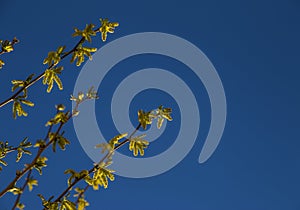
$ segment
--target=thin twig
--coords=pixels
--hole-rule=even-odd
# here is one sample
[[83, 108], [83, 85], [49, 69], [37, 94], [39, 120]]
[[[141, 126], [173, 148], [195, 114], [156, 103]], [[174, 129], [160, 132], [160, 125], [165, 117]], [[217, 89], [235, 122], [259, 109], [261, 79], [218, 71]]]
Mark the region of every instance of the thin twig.
[[12, 206], [12, 210], [14, 210], [17, 206], [20, 200], [22, 194], [25, 189], [28, 182], [29, 182], [32, 170], [32, 168], [28, 173], [25, 181], [21, 189], [21, 193], [19, 193], [13, 207]]
[[85, 188], [84, 187], [83, 191], [78, 194], [78, 197], [76, 201], [75, 200], [75, 204], [78, 204], [79, 203], [79, 199], [83, 197], [84, 193], [87, 191], [90, 186], [90, 185], [87, 184]]

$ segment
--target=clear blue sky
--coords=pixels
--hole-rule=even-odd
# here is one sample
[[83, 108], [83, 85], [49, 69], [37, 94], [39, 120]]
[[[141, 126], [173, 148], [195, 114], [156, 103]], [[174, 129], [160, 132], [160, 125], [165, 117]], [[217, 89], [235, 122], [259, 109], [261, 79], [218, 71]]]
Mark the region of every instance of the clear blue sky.
[[[47, 53], [61, 45], [73, 46], [77, 39], [71, 38], [74, 27], [83, 28], [86, 23], [98, 24], [98, 18], [104, 17], [121, 22], [114, 35], [108, 37], [108, 42], [123, 36], [139, 32], [156, 31], [177, 35], [193, 43], [207, 55], [216, 68], [223, 83], [227, 98], [228, 112], [226, 127], [220, 144], [211, 158], [204, 164], [197, 164], [198, 157], [209, 128], [210, 114], [208, 97], [201, 83], [176, 62], [159, 56], [135, 58], [119, 64], [99, 90], [101, 98], [95, 104], [99, 122], [107, 122], [102, 129], [107, 139], [117, 133], [108, 114], [110, 102], [109, 96], [117, 85], [117, 80], [137, 68], [154, 67], [170, 69], [185, 79], [197, 96], [197, 100], [201, 108], [201, 127], [197, 141], [192, 150], [181, 163], [171, 170], [159, 176], [142, 179], [131, 179], [117, 176], [115, 181], [109, 184], [109, 189], [96, 191], [90, 190], [87, 195], [91, 210], [102, 209], [138, 209], [241, 210], [300, 210], [299, 188], [300, 184], [299, 122], [300, 114], [299, 82], [300, 34], [300, 3], [296, 0], [264, 0], [240, 1], [236, 0], [186, 1], [90, 1], [20, 1], [1, 1], [0, 10], [0, 39], [10, 39], [16, 36], [22, 41], [16, 46], [15, 51], [2, 57], [6, 62], [4, 69], [0, 71], [0, 101], [10, 96], [10, 81], [14, 79], [23, 79], [31, 73], [40, 73], [44, 68], [42, 62]], [[29, 136], [31, 141], [44, 137], [46, 133], [45, 122], [54, 114], [54, 104], [63, 103], [71, 108], [69, 98], [80, 70], [67, 61], [62, 76], [64, 91], [55, 90], [50, 94], [45, 94], [46, 87], [40, 83], [29, 89], [29, 97], [36, 105], [34, 109], [28, 107], [29, 116], [15, 121], [11, 116], [11, 104], [0, 110], [0, 138], [17, 144], [23, 137]], [[49, 152], [49, 161], [42, 177], [38, 177], [40, 187], [21, 197], [28, 209], [41, 209], [41, 203], [36, 194], [43, 193], [47, 198], [60, 192], [66, 187], [66, 177], [62, 172], [67, 168], [81, 169], [90, 167], [92, 163], [79, 144], [72, 123], [65, 127], [66, 136], [73, 142], [65, 152], [58, 151], [55, 155]], [[144, 91], [132, 102], [131, 116], [135, 116], [136, 109], [153, 105], [157, 103], [174, 104], [167, 94], [157, 91]], [[171, 129], [167, 129], [163, 139], [158, 140], [147, 155], [156, 154], [165, 149], [171, 144], [179, 122], [175, 119]], [[0, 189], [13, 177], [16, 167], [12, 162], [0, 175]], [[13, 196], [8, 195], [0, 200], [0, 210], [10, 209]], [[178, 108], [175, 104], [174, 119], [178, 114]], [[95, 45], [101, 47], [101, 41], [95, 41]], [[18, 165], [19, 169], [26, 162], [22, 162]], [[16, 157], [10, 157], [11, 163]]]

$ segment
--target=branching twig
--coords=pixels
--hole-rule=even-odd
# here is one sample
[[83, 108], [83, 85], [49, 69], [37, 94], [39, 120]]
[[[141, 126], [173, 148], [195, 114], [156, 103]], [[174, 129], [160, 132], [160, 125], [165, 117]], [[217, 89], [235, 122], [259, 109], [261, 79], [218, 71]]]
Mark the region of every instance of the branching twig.
[[21, 193], [19, 193], [13, 207], [12, 206], [12, 210], [16, 210], [15, 209], [17, 206], [20, 200], [21, 196], [24, 191], [24, 189], [25, 189], [28, 182], [29, 182], [32, 170], [31, 168], [27, 175], [26, 179], [21, 189]]
[[[60, 124], [52, 139], [43, 147], [39, 147], [39, 149], [35, 157], [31, 163], [27, 165], [26, 166], [22, 171], [17, 171], [16, 174], [15, 178], [9, 183], [5, 189], [0, 192], [0, 198], [5, 194], [12, 188], [13, 188], [18, 180], [25, 175], [28, 171], [32, 169], [36, 163], [38, 159], [44, 151], [46, 149], [50, 146], [55, 139], [56, 137], [59, 133], [65, 123], [60, 123]], [[49, 138], [49, 134], [50, 130], [49, 128], [46, 138], [43, 140], [45, 141]]]
[[[0, 104], [0, 108], [6, 105], [11, 102], [21, 93], [26, 89], [28, 88], [44, 77], [45, 72], [46, 70], [41, 73], [41, 74], [36, 77], [31, 81], [27, 84], [22, 87], [14, 94], [13, 95], [2, 102]], [[68, 56], [76, 50], [79, 45], [83, 43], [84, 39], [85, 38], [81, 38], [77, 44], [69, 51], [62, 55], [60, 59], [62, 60]], [[52, 69], [55, 65], [53, 64], [46, 69]], [[100, 31], [99, 30], [99, 27], [98, 29], [93, 30], [96, 32]]]
[[[95, 164], [93, 168], [92, 168], [88, 171], [88, 175], [90, 175], [94, 170], [98, 168], [101, 163], [112, 155], [114, 151], [118, 149], [128, 142], [130, 141], [130, 140], [133, 136], [139, 129], [141, 127], [141, 123], [138, 124], [138, 125], [128, 138], [123, 141], [118, 145], [111, 151], [106, 154], [98, 163], [99, 164]], [[74, 186], [80, 181], [86, 177], [81, 177], [76, 179], [62, 192], [54, 202], [59, 202], [70, 190], [70, 189]]]

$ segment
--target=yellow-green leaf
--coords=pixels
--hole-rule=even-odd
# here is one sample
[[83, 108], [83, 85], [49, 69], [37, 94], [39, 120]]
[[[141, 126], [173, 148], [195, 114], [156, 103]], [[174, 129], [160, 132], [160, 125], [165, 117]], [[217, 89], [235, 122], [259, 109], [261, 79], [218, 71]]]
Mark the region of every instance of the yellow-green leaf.
[[137, 156], [139, 152], [142, 157], [144, 154], [144, 150], [149, 144], [149, 142], [143, 139], [145, 136], [146, 135], [142, 135], [131, 139], [129, 145], [129, 150], [132, 151], [133, 151], [134, 156]]
[[102, 41], [106, 41], [107, 37], [107, 33], [114, 33], [115, 27], [119, 26], [119, 23], [115, 22], [109, 22], [109, 20], [107, 19], [100, 19], [101, 24], [101, 28], [100, 26], [99, 31], [101, 34]]
[[0, 59], [0, 69], [2, 69], [2, 68], [5, 64], [3, 60]]
[[38, 180], [34, 179], [30, 178], [32, 179], [29, 179], [29, 181], [27, 183], [29, 190], [30, 191], [32, 191], [33, 187], [33, 185], [38, 186]]

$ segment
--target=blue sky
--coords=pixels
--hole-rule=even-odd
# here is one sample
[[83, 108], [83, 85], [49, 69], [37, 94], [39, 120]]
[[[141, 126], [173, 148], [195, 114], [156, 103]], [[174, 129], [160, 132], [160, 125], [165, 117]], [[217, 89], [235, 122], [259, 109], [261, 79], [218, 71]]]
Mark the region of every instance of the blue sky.
[[[169, 33], [186, 39], [202, 50], [214, 65], [222, 81], [226, 94], [228, 115], [225, 130], [220, 144], [211, 158], [203, 164], [198, 164], [198, 157], [208, 132], [210, 120], [210, 106], [208, 97], [202, 84], [194, 75], [174, 60], [154, 55], [135, 57], [121, 62], [106, 77], [99, 89], [100, 99], [96, 103], [97, 120], [103, 124], [102, 130], [106, 138], [114, 136], [117, 132], [112, 122], [109, 111], [111, 95], [121, 79], [136, 69], [155, 67], [168, 69], [184, 79], [196, 96], [201, 112], [201, 127], [196, 143], [184, 160], [171, 170], [158, 176], [142, 179], [134, 179], [117, 176], [115, 181], [110, 183], [108, 189], [96, 191], [90, 190], [86, 196], [91, 205], [88, 209], [151, 209], [258, 210], [300, 210], [299, 190], [300, 158], [298, 150], [300, 146], [298, 133], [300, 113], [299, 83], [300, 13], [300, 3], [295, 0], [239, 1], [235, 0], [221, 1], [139, 1], [60, 1], [12, 1], [1, 1], [0, 16], [1, 30], [0, 39], [11, 39], [16, 35], [21, 41], [12, 53], [1, 56], [7, 62], [0, 74], [0, 101], [10, 96], [11, 79], [23, 79], [31, 73], [39, 74], [45, 68], [42, 63], [47, 53], [62, 45], [72, 46], [78, 40], [71, 37], [74, 27], [83, 28], [86, 23], [99, 24], [98, 19], [102, 17], [121, 22], [115, 33], [108, 37], [107, 43], [128, 34], [151, 31]], [[65, 69], [61, 77], [64, 84], [64, 90], [60, 91], [55, 88], [51, 94], [46, 94], [46, 87], [39, 83], [29, 89], [29, 97], [36, 104], [34, 109], [28, 107], [29, 117], [13, 120], [11, 116], [11, 104], [0, 109], [0, 139], [9, 141], [16, 144], [27, 135], [31, 141], [44, 137], [46, 132], [45, 123], [55, 113], [54, 104], [63, 103], [70, 109], [71, 105], [69, 98], [81, 69], [64, 60]], [[66, 177], [62, 172], [68, 168], [81, 169], [90, 168], [92, 162], [81, 147], [75, 133], [72, 122], [65, 127], [66, 136], [73, 142], [65, 152], [58, 151], [55, 155], [48, 151], [49, 160], [43, 176], [33, 175], [39, 178], [39, 187], [21, 197], [28, 209], [41, 209], [40, 200], [36, 195], [41, 192], [47, 197], [61, 192], [66, 186]], [[140, 108], [150, 108], [161, 103], [174, 107], [174, 122], [167, 125], [166, 133], [146, 151], [146, 155], [151, 156], [165, 150], [172, 144], [180, 123], [179, 108], [168, 94], [158, 91], [147, 90], [141, 93], [133, 100], [130, 108], [133, 125], [136, 121], [136, 111]], [[14, 157], [7, 157], [11, 163], [0, 175], [0, 184], [1, 190], [25, 161], [17, 165], [13, 163]], [[7, 194], [0, 202], [0, 210], [10, 209], [13, 196]], [[98, 36], [93, 43], [98, 47], [102, 46]]]

